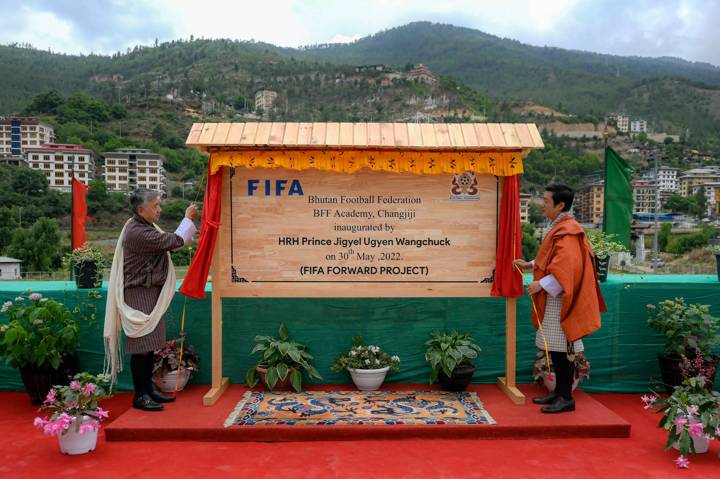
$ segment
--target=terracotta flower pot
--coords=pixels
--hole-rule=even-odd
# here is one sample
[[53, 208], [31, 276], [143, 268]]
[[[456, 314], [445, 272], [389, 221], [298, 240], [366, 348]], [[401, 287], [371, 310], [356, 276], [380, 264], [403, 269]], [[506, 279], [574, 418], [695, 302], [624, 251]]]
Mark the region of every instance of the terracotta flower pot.
[[267, 369], [260, 366], [256, 366], [256, 371], [260, 374], [262, 382], [268, 390], [275, 391], [289, 391], [293, 389], [290, 379], [290, 374], [294, 369], [289, 367], [288, 373], [285, 379], [283, 380], [278, 379], [274, 387], [270, 389], [266, 381], [266, 375]]

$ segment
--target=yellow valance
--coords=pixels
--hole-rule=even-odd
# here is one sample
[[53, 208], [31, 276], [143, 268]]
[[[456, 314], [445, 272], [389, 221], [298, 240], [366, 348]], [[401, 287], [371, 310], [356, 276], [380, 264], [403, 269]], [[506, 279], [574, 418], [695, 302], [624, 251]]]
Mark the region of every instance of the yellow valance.
[[210, 170], [212, 175], [222, 167], [275, 168], [280, 167], [295, 170], [314, 169], [351, 174], [363, 168], [379, 171], [402, 173], [427, 174], [461, 173], [470, 172], [500, 176], [510, 176], [524, 173], [521, 151], [470, 151], [456, 152], [452, 151], [372, 150], [299, 150], [283, 149], [281, 150], [242, 150], [213, 152], [210, 159]]

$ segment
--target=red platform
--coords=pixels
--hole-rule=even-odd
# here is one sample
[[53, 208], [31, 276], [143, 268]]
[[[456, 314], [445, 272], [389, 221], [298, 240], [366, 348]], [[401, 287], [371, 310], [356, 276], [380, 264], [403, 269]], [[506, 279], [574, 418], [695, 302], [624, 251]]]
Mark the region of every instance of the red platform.
[[[485, 408], [498, 424], [491, 425], [392, 425], [314, 426], [240, 426], [224, 427], [224, 422], [247, 389], [238, 385], [231, 386], [214, 406], [202, 406], [202, 397], [209, 387], [199, 385], [190, 387], [178, 395], [177, 402], [165, 405], [165, 411], [157, 413], [129, 409], [105, 428], [106, 440], [111, 441], [246, 441], [270, 442], [379, 439], [519, 439], [542, 438], [626, 438], [630, 436], [630, 424], [598, 401], [579, 390], [575, 392], [576, 411], [562, 414], [541, 414], [538, 406], [530, 403], [529, 397], [545, 394], [543, 390], [531, 385], [520, 385], [520, 389], [528, 398], [528, 405], [516, 406], [494, 385], [471, 385], [469, 389], [477, 393]], [[428, 390], [433, 388], [427, 385], [388, 384], [383, 386], [383, 390]], [[307, 387], [316, 390], [348, 390], [352, 385], [325, 385]]]

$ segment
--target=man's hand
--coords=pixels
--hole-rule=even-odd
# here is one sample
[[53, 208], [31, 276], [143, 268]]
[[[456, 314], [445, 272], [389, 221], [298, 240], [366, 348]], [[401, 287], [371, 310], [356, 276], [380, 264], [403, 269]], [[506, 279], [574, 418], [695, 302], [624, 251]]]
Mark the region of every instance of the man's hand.
[[530, 262], [525, 261], [521, 259], [516, 259], [513, 261], [513, 265], [519, 266], [520, 268], [525, 269], [531, 269], [532, 267], [532, 263]]
[[530, 295], [531, 295], [535, 294], [539, 292], [543, 289], [539, 282], [540, 281], [534, 281], [529, 284], [528, 283], [527, 290]]
[[185, 212], [185, 217], [193, 221], [197, 218], [198, 214], [198, 209], [196, 204], [195, 203], [191, 203], [188, 207]]

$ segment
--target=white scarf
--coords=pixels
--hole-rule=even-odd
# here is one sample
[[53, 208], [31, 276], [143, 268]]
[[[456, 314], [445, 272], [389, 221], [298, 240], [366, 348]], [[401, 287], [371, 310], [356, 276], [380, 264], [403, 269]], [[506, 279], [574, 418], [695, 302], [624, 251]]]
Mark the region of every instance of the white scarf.
[[[111, 375], [111, 385], [116, 382], [117, 374], [122, 371], [121, 328], [129, 339], [141, 337], [151, 333], [156, 327], [162, 317], [167, 310], [174, 295], [176, 283], [176, 276], [174, 267], [168, 251], [168, 274], [155, 307], [149, 315], [128, 306], [124, 300], [124, 251], [123, 244], [125, 231], [132, 218], [125, 223], [120, 235], [115, 250], [109, 281], [104, 326], [104, 336], [105, 354], [104, 373]], [[152, 224], [158, 231], [163, 232], [157, 225]]]

